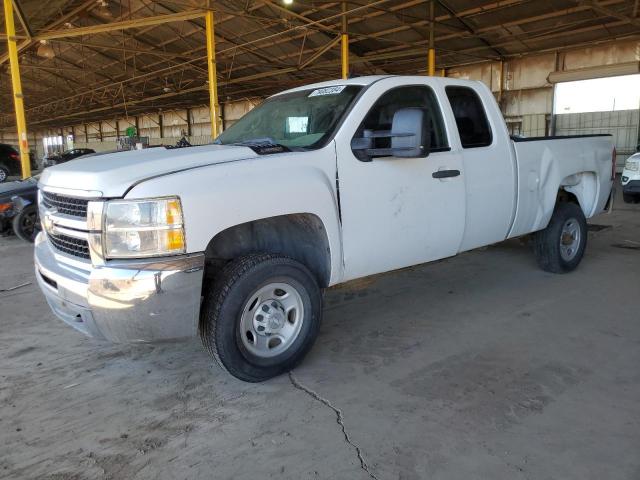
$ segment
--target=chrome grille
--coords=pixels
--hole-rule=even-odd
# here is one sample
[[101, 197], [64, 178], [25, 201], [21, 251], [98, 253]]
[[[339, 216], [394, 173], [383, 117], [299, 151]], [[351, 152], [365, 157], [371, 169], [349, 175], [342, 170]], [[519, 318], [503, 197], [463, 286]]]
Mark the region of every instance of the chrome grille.
[[87, 214], [87, 208], [88, 200], [56, 194], [51, 192], [41, 191], [42, 204], [47, 208], [55, 208], [59, 213], [77, 217], [86, 218]]
[[48, 233], [47, 236], [52, 245], [59, 251], [78, 257], [88, 259], [90, 258], [88, 241], [61, 234], [54, 234]]

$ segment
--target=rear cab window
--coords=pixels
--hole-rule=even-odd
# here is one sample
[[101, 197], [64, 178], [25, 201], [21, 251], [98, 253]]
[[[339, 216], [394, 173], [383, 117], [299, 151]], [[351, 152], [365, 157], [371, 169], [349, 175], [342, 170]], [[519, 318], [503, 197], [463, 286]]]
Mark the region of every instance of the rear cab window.
[[469, 87], [455, 86], [447, 86], [445, 90], [454, 115], [462, 146], [464, 149], [473, 148], [485, 147], [492, 144], [492, 133], [482, 101], [476, 91]]

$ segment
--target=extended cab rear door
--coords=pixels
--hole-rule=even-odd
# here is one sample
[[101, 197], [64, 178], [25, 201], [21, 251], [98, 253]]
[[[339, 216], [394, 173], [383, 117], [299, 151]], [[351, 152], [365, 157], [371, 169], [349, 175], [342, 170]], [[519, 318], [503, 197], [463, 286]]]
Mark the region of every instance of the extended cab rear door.
[[[345, 280], [400, 268], [450, 256], [457, 253], [464, 232], [465, 198], [461, 154], [451, 151], [440, 98], [423, 76], [408, 79], [390, 78], [373, 83], [358, 101], [336, 137], [338, 180], [342, 222]], [[366, 161], [358, 159], [351, 147], [352, 138], [362, 136], [364, 130], [375, 132], [390, 130], [395, 112], [402, 108], [420, 108], [426, 111], [432, 123], [431, 150], [428, 156], [420, 158], [404, 158], [392, 156], [378, 156]], [[384, 144], [376, 146], [385, 148]]]
[[509, 136], [500, 111], [491, 93], [484, 85], [478, 83], [466, 84], [449, 84], [444, 87], [450, 110], [455, 120], [455, 128], [451, 138], [452, 150], [460, 154], [462, 158], [466, 199], [465, 231], [460, 248], [460, 252], [504, 240], [507, 236], [513, 220], [516, 198], [516, 181], [515, 160], [511, 149]]

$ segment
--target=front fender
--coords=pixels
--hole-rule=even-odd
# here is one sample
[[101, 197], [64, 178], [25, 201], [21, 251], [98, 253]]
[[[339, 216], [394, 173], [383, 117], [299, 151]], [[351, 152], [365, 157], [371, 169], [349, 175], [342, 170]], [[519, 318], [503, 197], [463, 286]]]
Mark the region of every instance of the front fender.
[[203, 252], [212, 238], [220, 232], [237, 225], [257, 220], [283, 215], [304, 213], [313, 214], [321, 220], [328, 238], [331, 255], [331, 273], [330, 284], [339, 283], [343, 274], [341, 233], [335, 183], [335, 170], [336, 166], [334, 145], [330, 143], [326, 148], [309, 152], [293, 152], [250, 159], [224, 164], [207, 166], [156, 178], [138, 184], [127, 194], [127, 198], [143, 198], [170, 195], [180, 195], [183, 208], [188, 253]]

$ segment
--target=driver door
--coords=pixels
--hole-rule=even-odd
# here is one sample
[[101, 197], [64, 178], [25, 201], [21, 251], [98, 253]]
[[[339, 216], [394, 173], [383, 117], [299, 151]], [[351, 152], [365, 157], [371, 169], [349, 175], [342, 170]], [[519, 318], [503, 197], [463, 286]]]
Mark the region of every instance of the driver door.
[[[339, 189], [342, 221], [345, 280], [401, 268], [455, 255], [463, 238], [465, 218], [465, 196], [461, 155], [450, 151], [441, 106], [432, 88], [426, 85], [418, 85], [384, 88], [385, 82], [378, 82], [369, 89], [351, 113], [361, 120], [356, 131], [336, 139]], [[362, 135], [364, 130], [383, 131], [390, 129], [395, 112], [402, 108], [422, 108], [430, 119], [431, 148], [428, 156], [420, 158], [404, 158], [393, 156], [374, 157], [366, 161], [359, 160], [351, 149], [351, 140]], [[349, 123], [357, 125], [357, 121], [349, 119]], [[386, 148], [384, 144], [377, 144], [377, 148]]]

